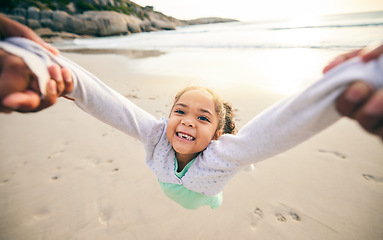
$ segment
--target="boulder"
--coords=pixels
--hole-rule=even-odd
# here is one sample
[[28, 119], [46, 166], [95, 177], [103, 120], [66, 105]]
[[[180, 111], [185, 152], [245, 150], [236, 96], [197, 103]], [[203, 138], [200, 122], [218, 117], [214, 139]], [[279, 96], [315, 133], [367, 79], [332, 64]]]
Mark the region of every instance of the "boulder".
[[39, 21], [34, 19], [29, 19], [26, 21], [26, 25], [30, 27], [32, 29], [36, 29], [41, 28], [41, 25]]
[[40, 17], [41, 21], [43, 19], [52, 19], [53, 11], [51, 10], [44, 10], [40, 12]]
[[27, 10], [27, 19], [30, 20], [34, 20], [39, 21], [40, 17], [40, 10], [38, 8], [34, 7], [29, 7]]
[[150, 31], [147, 29], [155, 29], [152, 26], [151, 21], [147, 19], [145, 19], [143, 20], [138, 23], [141, 29], [141, 31], [146, 32]]
[[133, 33], [137, 33], [141, 32], [141, 29], [139, 25], [137, 24], [131, 23], [127, 23], [127, 27], [129, 31], [129, 32]]
[[48, 28], [53, 30], [55, 28], [55, 24], [51, 19], [45, 18], [43, 19], [42, 20], [41, 18], [40, 23], [43, 28]]
[[116, 13], [118, 12], [108, 11], [88, 11], [83, 14], [85, 18], [89, 19], [93, 19], [93, 20], [97, 25], [99, 30], [98, 33], [99, 36], [105, 36], [114, 35], [127, 34], [128, 32], [127, 22], [124, 17], [124, 14]]
[[128, 30], [132, 33], [137, 33], [141, 32], [140, 22], [143, 22], [138, 18], [137, 17], [130, 15], [126, 15], [124, 16], [126, 23], [127, 21], [127, 26]]
[[52, 20], [59, 22], [64, 22], [68, 19], [67, 18], [71, 17], [67, 12], [63, 11], [54, 11], [52, 14]]
[[170, 22], [166, 22], [158, 19], [155, 19], [151, 21], [152, 27], [159, 29], [166, 30], [175, 30], [176, 28], [174, 24]]
[[165, 16], [165, 15], [159, 13], [157, 14], [154, 12], [149, 11], [149, 12], [146, 13], [148, 14], [150, 21], [151, 19], [151, 26], [157, 29], [166, 30], [175, 30], [176, 28], [176, 24], [172, 22], [170, 18]]
[[97, 23], [91, 20], [84, 19], [83, 22], [84, 29], [82, 34], [87, 35], [97, 35], [99, 31], [99, 29]]
[[144, 26], [142, 29], [143, 32], [149, 32], [160, 31], [161, 29], [156, 28], [150, 25], [151, 26]]
[[68, 10], [68, 11], [70, 14], [74, 14], [76, 11], [76, 7], [74, 3], [75, 2], [71, 2], [66, 6]]
[[63, 24], [58, 22], [56, 22], [51, 20], [52, 23], [50, 28], [54, 31], [61, 32], [59, 31], [64, 31], [64, 29], [65, 29]]
[[64, 26], [66, 32], [69, 32], [79, 34], [85, 34], [85, 30], [84, 21], [81, 19], [70, 16], [70, 17], [67, 18], [65, 23]]

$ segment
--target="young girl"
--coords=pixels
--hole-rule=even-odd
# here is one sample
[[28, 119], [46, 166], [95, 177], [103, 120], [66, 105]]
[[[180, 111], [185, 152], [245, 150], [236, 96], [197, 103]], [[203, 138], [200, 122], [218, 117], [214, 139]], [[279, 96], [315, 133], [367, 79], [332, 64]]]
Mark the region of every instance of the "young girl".
[[[213, 208], [219, 207], [222, 203], [222, 192], [212, 196], [207, 196], [187, 188], [182, 183], [182, 179], [196, 159], [198, 155], [202, 156], [202, 153], [212, 141], [218, 140], [222, 134], [233, 134], [236, 132], [231, 105], [227, 103], [223, 103], [217, 95], [209, 89], [198, 87], [187, 87], [176, 95], [174, 104], [171, 111], [166, 129], [166, 137], [175, 153], [174, 166], [174, 175], [181, 180], [179, 184], [165, 182], [158, 180], [163, 191], [167, 196], [186, 208], [195, 209], [203, 205], [208, 205]], [[217, 161], [217, 169], [212, 169], [206, 175], [206, 177], [223, 169]], [[214, 177], [210, 181], [217, 181]], [[201, 157], [198, 161], [204, 161]]]
[[230, 118], [231, 108], [208, 89], [196, 87], [188, 88], [177, 94], [169, 118], [157, 119], [131, 102], [129, 100], [107, 86], [94, 76], [71, 61], [61, 56], [56, 57], [30, 41], [16, 38], [0, 44], [5, 49], [16, 47], [25, 59], [31, 54], [39, 57], [41, 61], [34, 61], [29, 64], [48, 65], [55, 62], [71, 70], [75, 87], [69, 97], [73, 98], [76, 104], [85, 111], [108, 124], [142, 141], [146, 152], [146, 163], [156, 176], [165, 194], [185, 208], [194, 209], [204, 205], [216, 208], [222, 204], [222, 190], [232, 177], [245, 166], [268, 158], [290, 149], [329, 126], [341, 118], [333, 106], [335, 100], [349, 83], [357, 79], [364, 79], [374, 88], [383, 87], [383, 57], [365, 64], [358, 59], [353, 59], [329, 71], [324, 78], [298, 95], [289, 98], [275, 105], [253, 119], [236, 134], [232, 134], [235, 127]]

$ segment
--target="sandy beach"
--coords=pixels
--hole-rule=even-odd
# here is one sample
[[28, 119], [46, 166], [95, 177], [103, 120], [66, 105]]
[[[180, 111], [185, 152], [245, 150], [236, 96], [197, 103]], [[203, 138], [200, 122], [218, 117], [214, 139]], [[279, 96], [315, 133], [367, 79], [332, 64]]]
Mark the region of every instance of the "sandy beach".
[[[318, 135], [285, 153], [256, 164], [254, 171], [241, 171], [224, 189], [224, 204], [215, 211], [206, 206], [195, 211], [183, 209], [163, 195], [155, 177], [144, 162], [144, 148], [140, 142], [93, 118], [66, 99], [60, 99], [55, 106], [36, 114], [0, 114], [0, 240], [7, 240], [56, 240], [185, 239], [247, 239], [270, 240], [381, 240], [383, 236], [383, 143], [378, 138], [368, 134], [351, 120], [343, 119]], [[226, 100], [232, 102], [237, 114], [237, 124], [239, 128], [267, 107], [320, 78], [322, 68], [338, 51], [287, 49], [281, 50], [255, 50], [253, 55], [245, 51], [227, 52], [223, 50], [203, 53], [182, 51], [161, 54], [139, 53], [134, 59], [131, 52], [118, 55], [113, 53], [95, 54], [62, 52], [64, 56], [80, 64], [136, 104], [159, 118], [168, 115], [175, 93], [187, 85], [203, 85], [213, 88]]]

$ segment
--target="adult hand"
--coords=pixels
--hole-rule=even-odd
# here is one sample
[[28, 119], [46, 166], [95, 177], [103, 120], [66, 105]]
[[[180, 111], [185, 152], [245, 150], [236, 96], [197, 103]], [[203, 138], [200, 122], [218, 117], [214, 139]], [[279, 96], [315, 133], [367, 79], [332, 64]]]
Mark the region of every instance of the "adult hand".
[[[356, 81], [348, 87], [336, 101], [336, 107], [339, 113], [350, 118], [354, 119], [367, 131], [378, 136], [383, 139], [383, 88], [373, 91], [367, 83], [362, 81]], [[324, 73], [341, 63], [351, 58], [358, 56], [362, 58], [362, 60], [366, 62], [379, 57], [383, 52], [383, 44], [373, 44], [375, 45], [370, 45], [363, 49], [356, 50], [349, 53], [343, 54], [337, 57], [325, 67], [323, 71]]]
[[361, 57], [361, 59], [365, 62], [378, 58], [383, 52], [383, 43], [373, 43], [362, 49], [355, 50], [347, 53], [342, 54], [334, 58], [328, 65], [324, 67], [323, 72], [324, 73], [328, 72], [330, 70], [336, 66], [352, 58], [357, 57]]
[[339, 113], [343, 115], [356, 120], [365, 130], [382, 138], [383, 141], [383, 87], [373, 92], [370, 86], [364, 82], [358, 80], [345, 90], [341, 96], [337, 99], [336, 103], [336, 107]]
[[59, 54], [59, 50], [58, 50], [40, 38], [33, 30], [26, 26], [20, 23], [9, 18], [2, 14], [0, 14], [0, 36], [1, 38], [10, 37], [23, 37], [31, 40], [39, 44], [57, 56]]
[[47, 93], [42, 100], [39, 94], [38, 81], [36, 77], [20, 57], [15, 56], [1, 49], [0, 50], [0, 112], [4, 112], [9, 113], [13, 111], [24, 112], [33, 112], [38, 111], [53, 105], [56, 101], [58, 96], [65, 95], [73, 90], [73, 83], [70, 71], [64, 68], [62, 70], [57, 64], [48, 68], [49, 72], [52, 79], [47, 84]]

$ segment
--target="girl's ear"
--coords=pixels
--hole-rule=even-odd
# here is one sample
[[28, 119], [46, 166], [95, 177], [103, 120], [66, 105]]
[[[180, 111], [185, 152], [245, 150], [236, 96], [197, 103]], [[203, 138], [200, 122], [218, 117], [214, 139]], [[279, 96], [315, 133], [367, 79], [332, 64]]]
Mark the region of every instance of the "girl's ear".
[[212, 140], [218, 140], [219, 138], [222, 134], [222, 130], [217, 130], [214, 135]]

